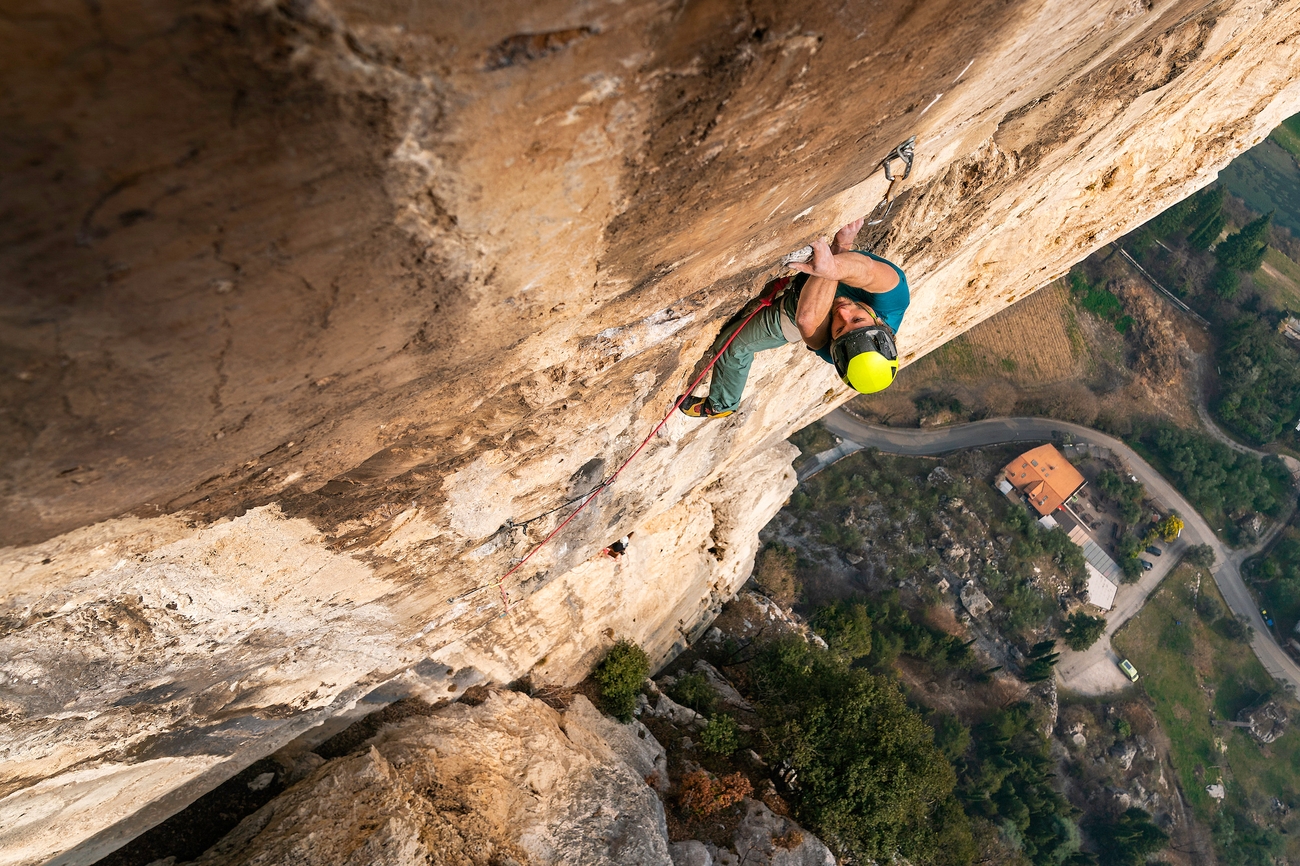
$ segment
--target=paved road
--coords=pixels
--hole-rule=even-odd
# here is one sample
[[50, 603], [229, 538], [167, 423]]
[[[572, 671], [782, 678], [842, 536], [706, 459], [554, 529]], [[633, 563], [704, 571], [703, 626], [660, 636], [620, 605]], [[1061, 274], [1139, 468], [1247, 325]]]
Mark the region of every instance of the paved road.
[[1274, 538], [1286, 521], [1280, 521], [1266, 537], [1251, 549], [1232, 551], [1220, 542], [1206, 522], [1165, 478], [1121, 441], [1091, 429], [1061, 421], [1039, 418], [1005, 418], [927, 430], [878, 427], [862, 422], [841, 408], [821, 419], [825, 427], [843, 440], [842, 445], [821, 454], [798, 472], [801, 481], [843, 456], [865, 447], [875, 447], [885, 452], [909, 455], [932, 455], [995, 444], [1042, 441], [1062, 432], [1071, 434], [1074, 442], [1105, 448], [1123, 460], [1153, 498], [1183, 515], [1186, 524], [1181, 538], [1152, 572], [1148, 572], [1138, 583], [1121, 586], [1113, 609], [1108, 615], [1105, 636], [1084, 654], [1065, 650], [1056, 668], [1063, 687], [1084, 694], [1101, 694], [1129, 685], [1127, 680], [1118, 670], [1109, 637], [1136, 613], [1181, 552], [1189, 545], [1209, 544], [1217, 556], [1212, 574], [1230, 609], [1253, 627], [1251, 646], [1267, 671], [1287, 688], [1300, 694], [1300, 666], [1274, 641], [1241, 577], [1240, 565]]

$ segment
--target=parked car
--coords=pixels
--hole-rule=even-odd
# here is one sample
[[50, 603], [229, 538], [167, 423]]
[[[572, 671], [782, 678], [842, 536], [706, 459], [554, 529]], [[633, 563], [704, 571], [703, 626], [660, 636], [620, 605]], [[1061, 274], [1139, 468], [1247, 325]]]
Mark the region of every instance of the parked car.
[[1139, 675], [1134, 666], [1126, 659], [1124, 659], [1119, 662], [1119, 667], [1132, 682], [1136, 683], [1139, 679]]
[[1144, 558], [1139, 560], [1144, 571], [1150, 571], [1154, 567], [1152, 563]]
[[1145, 549], [1148, 554], [1156, 556], [1162, 556], [1162, 551], [1159, 547], [1153, 546], [1149, 546]]

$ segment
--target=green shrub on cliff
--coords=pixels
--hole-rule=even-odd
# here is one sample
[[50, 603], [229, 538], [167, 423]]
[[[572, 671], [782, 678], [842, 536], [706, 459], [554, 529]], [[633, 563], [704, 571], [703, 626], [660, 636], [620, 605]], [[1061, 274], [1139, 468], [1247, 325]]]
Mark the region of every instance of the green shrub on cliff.
[[628, 640], [621, 640], [615, 644], [597, 667], [594, 676], [599, 691], [603, 710], [626, 724], [632, 720], [637, 694], [649, 673], [649, 662], [645, 652], [640, 647]]
[[738, 724], [733, 717], [727, 714], [719, 714], [712, 717], [700, 734], [701, 746], [708, 753], [728, 756], [735, 752], [740, 746], [740, 732]]

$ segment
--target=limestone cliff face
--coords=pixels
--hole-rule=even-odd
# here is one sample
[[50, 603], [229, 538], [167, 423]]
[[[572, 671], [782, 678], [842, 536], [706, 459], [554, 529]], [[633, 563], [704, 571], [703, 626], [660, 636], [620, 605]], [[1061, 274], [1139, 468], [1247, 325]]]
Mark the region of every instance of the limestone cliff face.
[[[1128, 0], [1090, 4], [1020, 0], [795, 6], [765, 2], [389, 3], [140, 0], [71, 6], [40, 1], [4, 21], [3, 157], [0, 475], [0, 600], [0, 863], [87, 862], [238, 768], [411, 667], [457, 678], [577, 680], [615, 636], [636, 638], [661, 658], [690, 636], [747, 575], [759, 528], [793, 488], [785, 436], [848, 396], [825, 365], [793, 347], [761, 356], [740, 413], [707, 425], [675, 419], [608, 491], [500, 588], [496, 582], [654, 427], [720, 326], [759, 286], [778, 256], [874, 207], [886, 190], [876, 162], [915, 134], [917, 163], [887, 221], [861, 237], [908, 269], [915, 299], [899, 337], [910, 360], [1054, 278], [1080, 257], [1193, 190], [1300, 105], [1300, 2]], [[630, 554], [616, 563], [597, 552], [632, 531]]]

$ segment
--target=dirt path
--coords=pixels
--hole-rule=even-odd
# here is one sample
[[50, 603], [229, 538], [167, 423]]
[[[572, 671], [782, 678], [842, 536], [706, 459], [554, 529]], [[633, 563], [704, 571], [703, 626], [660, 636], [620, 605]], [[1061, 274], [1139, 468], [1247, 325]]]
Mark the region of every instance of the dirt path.
[[1204, 429], [1210, 436], [1238, 453], [1253, 454], [1260, 457], [1269, 456], [1267, 452], [1259, 451], [1238, 442], [1216, 425], [1209, 412], [1207, 386], [1209, 361], [1206, 355], [1199, 353], [1196, 357], [1196, 371], [1199, 383], [1197, 392], [1196, 411]]

